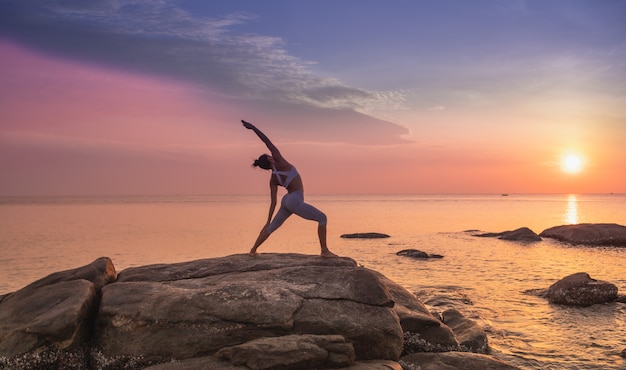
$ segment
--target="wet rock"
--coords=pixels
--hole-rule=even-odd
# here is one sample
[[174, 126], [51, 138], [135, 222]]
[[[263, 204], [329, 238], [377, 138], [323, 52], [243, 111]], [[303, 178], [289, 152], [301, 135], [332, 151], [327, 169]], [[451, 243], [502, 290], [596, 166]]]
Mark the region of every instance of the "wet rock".
[[548, 288], [547, 297], [551, 303], [573, 306], [590, 306], [594, 304], [616, 301], [618, 288], [613, 284], [608, 282], [592, 279], [587, 273], [581, 272], [566, 277], [553, 284]]
[[451, 328], [461, 347], [476, 353], [487, 353], [488, 347], [488, 341], [487, 336], [483, 330], [472, 320], [465, 318], [459, 311], [452, 309], [443, 312], [442, 317], [445, 324]]
[[286, 335], [288, 336], [256, 339], [246, 343], [220, 349], [215, 356], [221, 359], [227, 360], [233, 365], [244, 365], [249, 368], [262, 370], [279, 368], [285, 370], [292, 370], [322, 368], [343, 368], [352, 364], [356, 358], [352, 344], [345, 341], [344, 337], [337, 335], [322, 336], [318, 335]]
[[339, 237], [344, 238], [355, 238], [370, 239], [385, 238], [389, 238], [390, 236], [386, 234], [379, 233], [373, 232], [367, 232], [365, 233], [360, 233], [344, 234]]
[[421, 300], [424, 304], [430, 307], [437, 308], [438, 310], [455, 309], [461, 309], [465, 306], [469, 305], [473, 305], [471, 298], [465, 293], [456, 288], [437, 287], [439, 288], [427, 288], [419, 290], [415, 293]]
[[414, 365], [416, 369], [425, 370], [514, 370], [518, 370], [518, 368], [508, 364], [493, 357], [482, 354], [463, 352], [445, 352], [443, 353], [416, 353], [402, 357], [401, 361], [405, 363]]
[[548, 289], [546, 288], [537, 288], [535, 289], [531, 289], [523, 291], [524, 295], [525, 294], [536, 296], [542, 298], [548, 298]]
[[413, 249], [406, 249], [397, 252], [396, 255], [400, 256], [409, 257], [417, 259], [428, 259], [433, 258], [438, 259], [443, 257], [442, 255], [434, 254], [429, 254], [425, 252], [419, 250]]
[[377, 273], [396, 303], [393, 308], [400, 321], [404, 334], [405, 348], [407, 338], [411, 338], [415, 346], [419, 346], [420, 350], [457, 350], [459, 345], [451, 329], [432, 314], [428, 310], [420, 300], [413, 294], [398, 284], [379, 273]]
[[620, 355], [621, 357], [626, 359], [626, 349], [625, 349], [621, 351]]
[[540, 241], [543, 239], [530, 229], [526, 227], [524, 227], [511, 231], [507, 231], [495, 233], [491, 233], [475, 234], [472, 236], [481, 237], [496, 237], [499, 239], [512, 241], [529, 242], [533, 242]]
[[597, 224], [590, 224], [565, 225], [553, 227], [545, 230], [539, 236], [546, 237], [573, 244], [592, 245], [603, 245], [626, 246], [626, 227], [621, 225], [611, 223]]

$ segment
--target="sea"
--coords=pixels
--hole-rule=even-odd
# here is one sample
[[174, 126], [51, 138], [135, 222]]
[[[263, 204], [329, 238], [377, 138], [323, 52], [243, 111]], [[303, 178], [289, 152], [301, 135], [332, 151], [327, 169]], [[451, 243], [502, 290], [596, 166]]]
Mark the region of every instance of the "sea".
[[[626, 347], [626, 303], [610, 303], [581, 308], [549, 304], [545, 299], [524, 292], [528, 290], [546, 288], [561, 278], [577, 272], [587, 272], [593, 278], [616, 284], [621, 294], [626, 294], [626, 248], [574, 246], [548, 239], [531, 244], [472, 236], [480, 232], [498, 232], [527, 227], [538, 233], [552, 226], [582, 223], [617, 223], [626, 226], [626, 194], [510, 194], [430, 195], [306, 195], [306, 201], [328, 214], [328, 246], [336, 254], [353, 258], [361, 265], [378, 271], [412, 291], [436, 312], [452, 307], [478, 323], [487, 333], [491, 354], [522, 369], [626, 369], [626, 360], [619, 355]], [[0, 295], [14, 291], [51, 273], [83, 266], [102, 256], [111, 257], [118, 272], [133, 266], [187, 261], [248, 252], [268, 216], [269, 197], [257, 195], [198, 195], [185, 196], [0, 197]], [[315, 223], [293, 216], [258, 249], [262, 253], [298, 253], [315, 255], [320, 252]], [[432, 254], [444, 255], [443, 259], [417, 260], [395, 255], [402, 249], [416, 249]], [[345, 239], [341, 234], [375, 232], [389, 234], [387, 239]]]

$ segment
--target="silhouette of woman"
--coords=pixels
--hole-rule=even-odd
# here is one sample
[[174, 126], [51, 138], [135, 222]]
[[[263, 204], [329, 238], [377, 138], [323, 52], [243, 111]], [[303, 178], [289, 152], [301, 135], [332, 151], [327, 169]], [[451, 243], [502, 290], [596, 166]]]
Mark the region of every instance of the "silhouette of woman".
[[[285, 159], [277, 148], [266, 135], [249, 122], [242, 120], [243, 126], [255, 132], [271, 152], [271, 155], [264, 154], [254, 161], [253, 166], [272, 171], [270, 179], [270, 194], [271, 200], [267, 222], [262, 228], [256, 241], [249, 253], [252, 257], [258, 254], [257, 249], [275, 230], [279, 228], [290, 215], [294, 213], [308, 220], [318, 221], [318, 234], [322, 257], [339, 257], [328, 249], [326, 240], [327, 228], [326, 229], [327, 219], [325, 214], [316, 208], [304, 202], [304, 195], [302, 178], [294, 166]], [[288, 192], [282, 199], [280, 208], [274, 217], [273, 216], [276, 207], [277, 191], [278, 186], [284, 186]]]

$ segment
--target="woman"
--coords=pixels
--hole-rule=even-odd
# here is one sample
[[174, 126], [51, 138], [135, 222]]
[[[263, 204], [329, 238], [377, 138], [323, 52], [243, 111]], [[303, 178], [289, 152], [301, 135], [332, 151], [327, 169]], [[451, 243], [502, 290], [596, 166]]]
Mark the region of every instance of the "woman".
[[[244, 127], [254, 131], [270, 151], [272, 155], [264, 154], [254, 161], [253, 166], [273, 171], [270, 180], [270, 192], [271, 200], [267, 222], [261, 231], [249, 254], [256, 257], [258, 247], [277, 229], [278, 229], [289, 216], [294, 213], [308, 220], [314, 220], [318, 222], [318, 235], [320, 243], [322, 257], [339, 257], [328, 249], [326, 239], [327, 231], [326, 227], [327, 219], [325, 214], [309, 204], [304, 203], [303, 183], [301, 177], [294, 166], [287, 162], [276, 147], [265, 134], [250, 123], [242, 120]], [[276, 216], [272, 219], [276, 205], [278, 185], [285, 187], [288, 193], [282, 199], [280, 208]]]

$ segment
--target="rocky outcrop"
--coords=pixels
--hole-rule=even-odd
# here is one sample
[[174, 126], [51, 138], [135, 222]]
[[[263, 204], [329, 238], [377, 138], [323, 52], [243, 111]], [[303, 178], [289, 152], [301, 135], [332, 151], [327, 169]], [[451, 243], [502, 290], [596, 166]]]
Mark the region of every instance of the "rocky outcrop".
[[[413, 294], [398, 284], [379, 273], [377, 273], [382, 282], [384, 283], [394, 300], [395, 304], [393, 308], [398, 317], [404, 333], [404, 352], [412, 352], [416, 350], [423, 351], [431, 350], [446, 351], [459, 350], [459, 344], [452, 330], [432, 315], [420, 300]], [[408, 338], [412, 343], [407, 343]]]
[[339, 237], [344, 238], [352, 238], [369, 239], [388, 238], [391, 236], [386, 234], [373, 232], [366, 232], [364, 233], [359, 233], [343, 234]]
[[402, 357], [401, 362], [412, 365], [417, 369], [424, 370], [515, 370], [519, 368], [512, 366], [492, 357], [486, 355], [466, 352], [447, 352], [445, 353], [417, 353]]
[[0, 303], [0, 355], [10, 357], [43, 350], [50, 347], [61, 349], [71, 349], [80, 347], [89, 337], [93, 319], [98, 306], [100, 289], [106, 284], [115, 280], [116, 276], [115, 268], [109, 258], [100, 258], [88, 265], [77, 269], [54, 273], [27, 286], [17, 292], [6, 295]]
[[621, 225], [611, 223], [591, 224], [585, 224], [565, 225], [549, 228], [538, 234], [542, 237], [550, 238], [576, 245], [609, 245], [626, 247], [626, 227]]
[[511, 241], [530, 242], [535, 242], [540, 241], [543, 239], [533, 231], [527, 227], [523, 227], [512, 231], [507, 231], [495, 233], [491, 233], [475, 234], [472, 236], [481, 237], [497, 237], [498, 239]]
[[392, 309], [393, 301], [386, 288], [371, 270], [359, 267], [350, 259], [335, 259], [289, 254], [263, 254], [254, 258], [244, 255], [172, 265], [172, 269], [162, 265], [129, 269], [120, 273], [119, 281], [104, 288], [94, 336], [95, 342], [106, 356], [139, 356], [156, 361], [191, 358], [215, 352], [224, 347], [236, 345], [264, 337], [275, 337], [292, 334], [341, 335], [353, 343], [357, 358], [365, 360], [374, 359], [398, 360], [402, 345], [402, 330]]
[[413, 249], [407, 249], [396, 252], [396, 255], [418, 259], [439, 259], [444, 257], [442, 255], [434, 254], [429, 254], [425, 252], [419, 250]]
[[40, 368], [142, 369], [150, 366], [155, 369], [271, 369], [344, 368], [356, 370], [379, 369], [400, 369], [398, 361], [408, 336], [422, 346], [421, 350], [459, 350], [459, 344], [452, 329], [433, 316], [415, 296], [399, 285], [373, 270], [357, 266], [354, 260], [347, 258], [326, 258], [293, 254], [263, 254], [258, 256], [239, 255], [181, 263], [146, 266], [126, 269], [117, 275], [110, 260], [102, 258], [87, 266], [51, 275], [4, 297], [0, 304], [0, 368], [27, 368], [29, 363], [37, 363]]
[[566, 277], [560, 280], [549, 287], [546, 294], [548, 299], [551, 303], [573, 306], [590, 306], [594, 304], [616, 301], [618, 288], [613, 284], [608, 282], [592, 279], [587, 273], [581, 272]]

